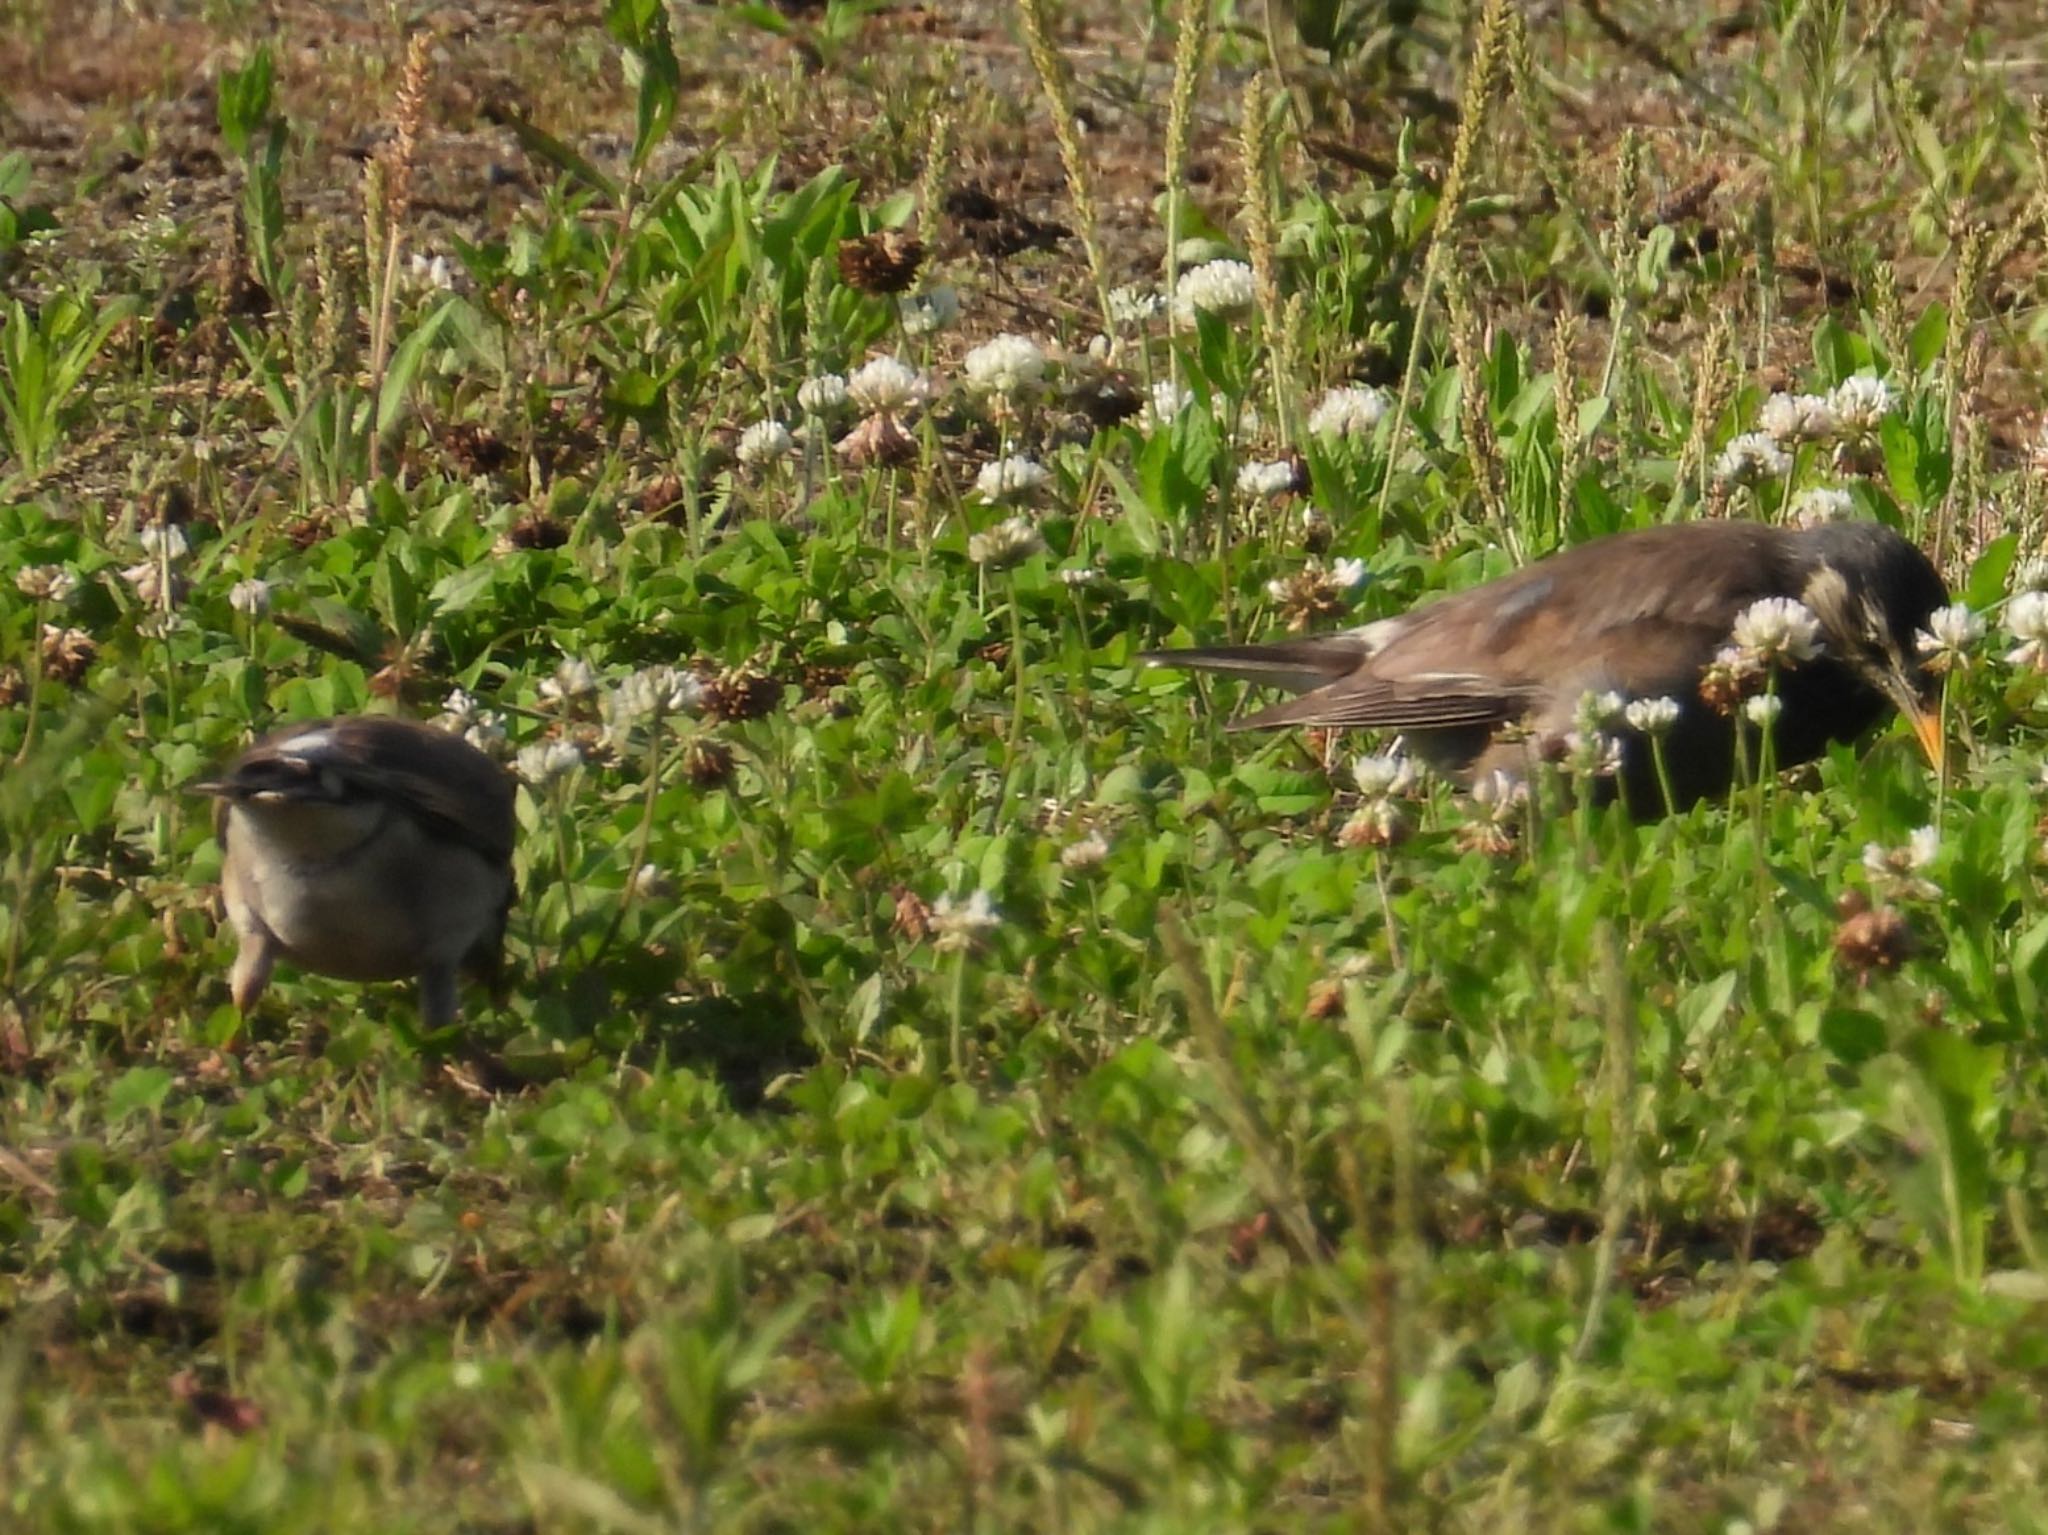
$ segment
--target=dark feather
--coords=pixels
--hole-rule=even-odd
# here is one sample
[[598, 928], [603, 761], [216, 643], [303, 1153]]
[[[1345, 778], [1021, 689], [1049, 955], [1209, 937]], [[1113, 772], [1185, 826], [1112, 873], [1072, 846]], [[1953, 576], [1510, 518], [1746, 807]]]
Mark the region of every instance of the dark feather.
[[509, 863], [516, 834], [513, 781], [496, 763], [458, 736], [427, 724], [383, 716], [351, 716], [293, 724], [254, 744], [217, 777], [194, 784], [194, 790], [223, 798], [215, 826], [223, 837], [227, 804], [266, 791], [322, 795], [330, 778], [346, 793], [379, 796], [444, 840], [468, 847], [494, 862]]

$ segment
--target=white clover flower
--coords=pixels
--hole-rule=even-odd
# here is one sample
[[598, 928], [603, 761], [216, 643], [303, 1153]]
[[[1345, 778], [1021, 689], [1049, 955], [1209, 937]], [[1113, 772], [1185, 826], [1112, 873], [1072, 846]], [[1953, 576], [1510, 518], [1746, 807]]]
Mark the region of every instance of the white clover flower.
[[1932, 899], [1941, 895], [1940, 887], [1925, 877], [1925, 871], [1931, 867], [1939, 853], [1940, 841], [1938, 828], [1929, 824], [1910, 832], [1906, 845], [1900, 848], [1888, 848], [1877, 842], [1865, 843], [1860, 860], [1870, 880], [1890, 899]]
[[1001, 918], [987, 890], [977, 889], [963, 901], [957, 903], [950, 894], [941, 896], [930, 910], [930, 926], [935, 935], [935, 947], [942, 951], [964, 950], [1001, 925]]
[[1100, 578], [1100, 573], [1090, 566], [1066, 566], [1060, 568], [1056, 573], [1058, 579], [1069, 588], [1081, 588], [1092, 584]]
[[249, 616], [258, 616], [269, 611], [272, 605], [273, 591], [271, 582], [256, 578], [250, 578], [234, 583], [230, 588], [228, 599], [231, 609]]
[[1192, 390], [1163, 377], [1154, 383], [1139, 416], [1139, 428], [1148, 434], [1168, 424], [1194, 403], [1196, 398]]
[[838, 373], [824, 373], [807, 378], [798, 388], [796, 398], [799, 408], [808, 415], [824, 416], [844, 406], [849, 396], [847, 380]]
[[541, 788], [569, 774], [582, 764], [582, 755], [578, 748], [568, 741], [556, 740], [531, 744], [520, 749], [516, 755], [515, 766], [518, 776], [532, 787]]
[[1782, 714], [1783, 700], [1775, 694], [1758, 694], [1745, 700], [1743, 706], [1745, 716], [1751, 724], [1760, 730], [1768, 730]]
[[2006, 655], [2007, 664], [2048, 673], [2048, 592], [2026, 591], [2015, 595], [2007, 602], [2003, 625], [2020, 644]]
[[789, 429], [781, 422], [772, 418], [753, 423], [741, 434], [734, 453], [741, 464], [753, 467], [763, 466], [785, 457], [795, 449], [795, 441]]
[[456, 688], [449, 693], [444, 701], [441, 723], [448, 728], [461, 729], [474, 722], [482, 712], [479, 700], [464, 689]]
[[1389, 405], [1385, 395], [1377, 389], [1355, 386], [1345, 386], [1329, 389], [1307, 418], [1307, 426], [1311, 433], [1321, 436], [1362, 438], [1371, 434], [1388, 413]]
[[1336, 840], [1340, 848], [1350, 851], [1365, 849], [1390, 849], [1407, 840], [1412, 828], [1407, 811], [1397, 800], [1389, 797], [1375, 797], [1367, 800], [1357, 808], [1338, 831]]
[[571, 657], [561, 660], [550, 678], [542, 681], [538, 689], [539, 696], [546, 701], [561, 703], [594, 693], [599, 685], [598, 675], [590, 663], [580, 658]]
[[1629, 728], [1650, 736], [1662, 736], [1675, 726], [1680, 716], [1680, 704], [1676, 699], [1664, 696], [1633, 699], [1622, 708], [1623, 720]]
[[1084, 838], [1068, 845], [1061, 851], [1060, 862], [1063, 868], [1071, 872], [1085, 872], [1099, 867], [1106, 859], [1110, 851], [1109, 843], [1099, 830], [1091, 830]]
[[151, 524], [141, 528], [137, 534], [142, 549], [151, 555], [176, 560], [188, 552], [188, 542], [182, 529], [176, 525], [164, 524]]
[[1803, 604], [1791, 598], [1771, 597], [1754, 601], [1736, 617], [1731, 636], [1737, 646], [1762, 663], [1795, 665], [1819, 654], [1822, 635], [1817, 617]]
[[1489, 811], [1494, 820], [1506, 819], [1520, 806], [1528, 801], [1529, 789], [1525, 780], [1502, 769], [1494, 769], [1474, 779], [1469, 795], [1475, 803]]
[[1166, 305], [1165, 297], [1155, 289], [1132, 286], [1123, 286], [1110, 290], [1107, 296], [1107, 319], [1114, 326], [1121, 329], [1135, 329], [1164, 312]]
[[493, 755], [506, 742], [507, 732], [502, 716], [494, 711], [485, 711], [460, 733], [467, 743], [488, 755]]
[[119, 569], [119, 576], [132, 587], [140, 601], [147, 606], [158, 607], [178, 601], [185, 591], [184, 578], [174, 572], [166, 589], [162, 571], [157, 561], [149, 560]]
[[1911, 866], [1917, 870], [1923, 870], [1931, 866], [1938, 854], [1940, 845], [1939, 827], [1928, 825], [1916, 829], [1909, 834], [1907, 850]]
[[1875, 432], [1884, 418], [1898, 407], [1900, 398], [1887, 382], [1873, 375], [1859, 374], [1842, 381], [1828, 396], [1828, 402], [1842, 429], [1852, 435], [1865, 436]]
[[1044, 485], [1050, 479], [1050, 473], [1034, 459], [1025, 455], [1017, 455], [992, 461], [981, 468], [975, 482], [976, 491], [986, 500], [995, 501], [1027, 495]]
[[1340, 559], [1327, 568], [1312, 555], [1299, 570], [1290, 575], [1269, 579], [1267, 593], [1289, 618], [1290, 627], [1299, 630], [1307, 628], [1313, 620], [1341, 613], [1348, 604], [1348, 593], [1366, 579], [1364, 561], [1353, 558]]
[[967, 548], [969, 558], [975, 563], [999, 570], [1013, 567], [1044, 548], [1043, 541], [1036, 527], [1026, 516], [1013, 516], [995, 527], [970, 537]]
[[1810, 394], [1789, 394], [1780, 392], [1771, 395], [1759, 411], [1758, 427], [1780, 445], [1823, 440], [1834, 435], [1839, 427], [1830, 399], [1825, 396]]
[[1796, 526], [1806, 528], [1849, 519], [1856, 515], [1854, 497], [1846, 490], [1834, 487], [1810, 487], [1797, 492], [1788, 511], [1789, 520]]
[[2048, 591], [2048, 556], [2036, 555], [2017, 562], [2013, 569], [2009, 582], [2010, 589], [2015, 593], [2034, 591]]
[[1413, 765], [1407, 756], [1397, 753], [1359, 756], [1352, 762], [1352, 776], [1361, 794], [1369, 798], [1395, 796], [1406, 793], [1416, 780]]
[[1247, 499], [1275, 498], [1295, 488], [1296, 470], [1290, 462], [1282, 460], [1263, 462], [1247, 462], [1239, 468], [1235, 481], [1236, 494]]
[[1599, 691], [1588, 691], [1582, 694], [1575, 712], [1576, 722], [1581, 730], [1605, 729], [1624, 716], [1628, 700], [1618, 690]]
[[1045, 351], [1036, 341], [1021, 335], [1004, 333], [970, 350], [962, 360], [962, 369], [968, 387], [976, 392], [1013, 400], [1033, 391], [1043, 379], [1047, 364]]
[[1729, 441], [1714, 462], [1711, 473], [1716, 482], [1726, 484], [1753, 485], [1782, 476], [1790, 470], [1792, 460], [1767, 433], [1760, 432], [1740, 434]]
[[1574, 774], [1605, 778], [1618, 776], [1624, 764], [1624, 751], [1621, 739], [1611, 732], [1601, 729], [1575, 729], [1565, 733], [1562, 739], [1566, 768]]
[[55, 565], [28, 566], [16, 572], [15, 581], [18, 590], [33, 601], [64, 602], [77, 587], [76, 576], [67, 568]]
[[667, 665], [655, 665], [636, 671], [621, 681], [609, 700], [608, 711], [615, 720], [626, 723], [663, 716], [695, 714], [701, 707], [704, 693], [703, 682], [694, 672]]
[[900, 414], [921, 405], [930, 397], [930, 383], [922, 374], [898, 358], [884, 354], [872, 359], [853, 372], [846, 382], [847, 395], [864, 413], [888, 415]]
[[438, 254], [430, 258], [419, 252], [412, 252], [407, 263], [408, 276], [413, 287], [430, 290], [450, 290], [454, 286], [452, 272], [446, 257]]
[[1256, 281], [1252, 268], [1245, 262], [1232, 259], [1208, 261], [1181, 274], [1174, 294], [1173, 310], [1176, 320], [1184, 324], [1191, 322], [1198, 311], [1226, 315], [1251, 309], [1256, 299]]
[[1927, 627], [1916, 634], [1915, 648], [1930, 670], [1938, 674], [1968, 662], [1968, 653], [1986, 635], [1986, 621], [1963, 604], [1957, 603], [1942, 607], [1929, 615]]
[[900, 295], [897, 301], [901, 326], [906, 336], [921, 337], [934, 334], [949, 327], [959, 318], [961, 307], [958, 291], [950, 285], [939, 285], [922, 293]]

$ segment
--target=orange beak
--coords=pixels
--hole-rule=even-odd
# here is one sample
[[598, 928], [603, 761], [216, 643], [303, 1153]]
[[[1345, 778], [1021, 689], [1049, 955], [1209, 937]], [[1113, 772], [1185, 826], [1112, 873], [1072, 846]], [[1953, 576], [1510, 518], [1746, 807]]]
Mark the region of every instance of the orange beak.
[[1930, 765], [1938, 775], [1945, 766], [1946, 748], [1939, 710], [1940, 683], [1936, 683], [1933, 705], [1902, 676], [1887, 676], [1885, 690], [1910, 725]]
[[1932, 768], [1939, 774], [1945, 765], [1946, 744], [1938, 714], [1921, 706], [1908, 715], [1909, 722]]

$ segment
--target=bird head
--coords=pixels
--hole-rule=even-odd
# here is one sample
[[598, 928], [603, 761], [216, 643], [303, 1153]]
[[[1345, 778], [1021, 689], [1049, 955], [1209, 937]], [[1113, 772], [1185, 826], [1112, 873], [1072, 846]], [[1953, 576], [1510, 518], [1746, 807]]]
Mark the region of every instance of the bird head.
[[1820, 525], [1798, 535], [1809, 563], [1801, 600], [1820, 622], [1831, 653], [1895, 708], [1909, 723], [1932, 765], [1940, 769], [1945, 751], [1938, 710], [1940, 684], [1916, 660], [1916, 636], [1933, 613], [1948, 602], [1948, 592], [1938, 572], [1916, 546], [1887, 527], [1871, 522], [1839, 522]]
[[355, 844], [374, 831], [389, 809], [383, 797], [366, 788], [337, 761], [333, 733], [320, 725], [290, 736], [256, 746], [215, 777], [193, 784], [193, 791], [213, 796], [244, 814], [263, 840], [291, 856], [318, 857]]

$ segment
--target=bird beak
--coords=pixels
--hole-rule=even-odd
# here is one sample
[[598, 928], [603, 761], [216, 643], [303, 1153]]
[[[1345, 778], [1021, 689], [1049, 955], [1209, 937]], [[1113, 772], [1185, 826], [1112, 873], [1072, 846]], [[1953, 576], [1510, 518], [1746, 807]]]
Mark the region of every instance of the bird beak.
[[[1923, 692], [1901, 675], [1889, 674], [1887, 678], [1886, 692], [1911, 727], [1931, 767], [1939, 774], [1944, 768], [1946, 749], [1938, 707], [1931, 704]], [[1935, 697], [1939, 695], [1937, 682]]]

